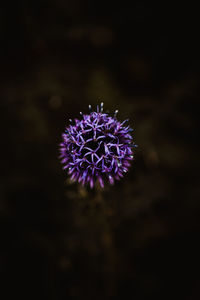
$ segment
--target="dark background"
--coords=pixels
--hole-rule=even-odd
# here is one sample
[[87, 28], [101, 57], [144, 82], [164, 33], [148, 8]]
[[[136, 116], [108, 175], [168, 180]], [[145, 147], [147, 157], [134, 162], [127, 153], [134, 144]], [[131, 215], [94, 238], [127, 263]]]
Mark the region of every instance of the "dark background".
[[[0, 64], [1, 152], [0, 209], [0, 270], [3, 276], [0, 282], [1, 299], [63, 299], [108, 299], [112, 298], [131, 299], [200, 299], [199, 254], [199, 185], [197, 180], [199, 172], [199, 152], [197, 130], [199, 87], [198, 11], [196, 7], [172, 4], [165, 2], [159, 5], [147, 4], [143, 1], [135, 1], [132, 5], [122, 2], [118, 4], [113, 2], [48, 0], [50, 1], [17, 1], [2, 3], [0, 12], [1, 28]], [[129, 173], [113, 187], [106, 187], [103, 193], [86, 189], [70, 183], [58, 160], [58, 145], [69, 118], [77, 117], [80, 111], [87, 112], [89, 103], [94, 107], [102, 101], [110, 113], [119, 108], [119, 120], [130, 118], [130, 123], [134, 130], [134, 140], [139, 146], [135, 153], [135, 160]]]

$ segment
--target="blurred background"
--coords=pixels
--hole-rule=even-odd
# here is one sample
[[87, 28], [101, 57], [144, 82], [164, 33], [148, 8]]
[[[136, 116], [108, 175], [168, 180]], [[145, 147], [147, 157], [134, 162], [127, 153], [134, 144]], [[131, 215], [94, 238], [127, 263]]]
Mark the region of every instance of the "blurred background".
[[[197, 110], [199, 81], [198, 16], [195, 7], [181, 6], [164, 2], [160, 5], [147, 4], [143, 1], [136, 1], [131, 4], [102, 1], [58, 0], [26, 1], [20, 0], [13, 3], [6, 2], [1, 5], [0, 18], [1, 45], [0, 50], [1, 166], [0, 197], [0, 269], [3, 279], [0, 284], [1, 299], [10, 299], [14, 296], [23, 299], [124, 299], [172, 299], [200, 299], [199, 254], [199, 185], [197, 180], [199, 172], [199, 151], [197, 131], [197, 122], [199, 115]], [[129, 118], [134, 131], [134, 140], [139, 146], [135, 152], [135, 160], [129, 173], [113, 187], [108, 187], [101, 193], [70, 183], [58, 160], [58, 145], [69, 118], [78, 117], [79, 111], [88, 112], [88, 103], [95, 107], [102, 101], [111, 114], [118, 108], [120, 121]]]

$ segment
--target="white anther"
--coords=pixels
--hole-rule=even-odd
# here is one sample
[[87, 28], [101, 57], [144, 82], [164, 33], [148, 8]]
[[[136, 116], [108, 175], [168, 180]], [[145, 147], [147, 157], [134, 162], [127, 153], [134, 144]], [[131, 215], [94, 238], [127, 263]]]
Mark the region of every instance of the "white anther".
[[116, 116], [118, 112], [118, 110], [115, 110], [114, 116]]
[[89, 107], [89, 110], [91, 110], [91, 105], [87, 106]]

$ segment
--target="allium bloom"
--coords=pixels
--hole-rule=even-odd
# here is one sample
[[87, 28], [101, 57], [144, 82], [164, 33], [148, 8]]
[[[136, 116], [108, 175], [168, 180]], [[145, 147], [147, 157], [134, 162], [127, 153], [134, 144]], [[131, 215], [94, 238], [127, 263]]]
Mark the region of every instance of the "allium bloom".
[[117, 120], [116, 116], [118, 111], [115, 111], [113, 118], [103, 111], [103, 103], [101, 103], [100, 110], [97, 105], [97, 112], [91, 112], [91, 107], [89, 104], [90, 114], [84, 114], [81, 111], [82, 120], [75, 119], [73, 122], [70, 118], [70, 125], [66, 128], [65, 132], [62, 136], [62, 142], [60, 145], [61, 161], [64, 165], [63, 169], [68, 169], [68, 173], [71, 177], [71, 180], [77, 181], [83, 184], [83, 185], [89, 183], [92, 189], [96, 181], [98, 181], [103, 189], [105, 182], [113, 184], [115, 179], [119, 180], [128, 169], [133, 158], [133, 148], [135, 145], [130, 134], [132, 130], [130, 127], [125, 125], [128, 120], [121, 122]]

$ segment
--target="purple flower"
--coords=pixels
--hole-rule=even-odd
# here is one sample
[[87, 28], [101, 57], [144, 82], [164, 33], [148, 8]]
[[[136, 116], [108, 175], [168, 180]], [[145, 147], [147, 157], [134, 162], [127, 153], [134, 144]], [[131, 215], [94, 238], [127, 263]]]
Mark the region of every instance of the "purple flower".
[[128, 120], [121, 122], [118, 121], [116, 117], [118, 111], [115, 111], [114, 117], [109, 116], [107, 113], [103, 113], [103, 103], [101, 103], [100, 110], [97, 105], [97, 112], [91, 112], [91, 107], [89, 104], [90, 113], [86, 114], [80, 113], [82, 117], [82, 120], [75, 119], [74, 122], [70, 119], [70, 125], [66, 128], [65, 132], [62, 136], [62, 142], [60, 145], [61, 161], [64, 166], [63, 169], [67, 169], [72, 181], [73, 180], [82, 183], [83, 185], [89, 183], [92, 189], [96, 181], [98, 181], [103, 189], [105, 182], [113, 184], [115, 179], [119, 180], [129, 169], [131, 160], [133, 160], [133, 147], [137, 147], [133, 142], [130, 132], [133, 131], [130, 127], [125, 125]]

